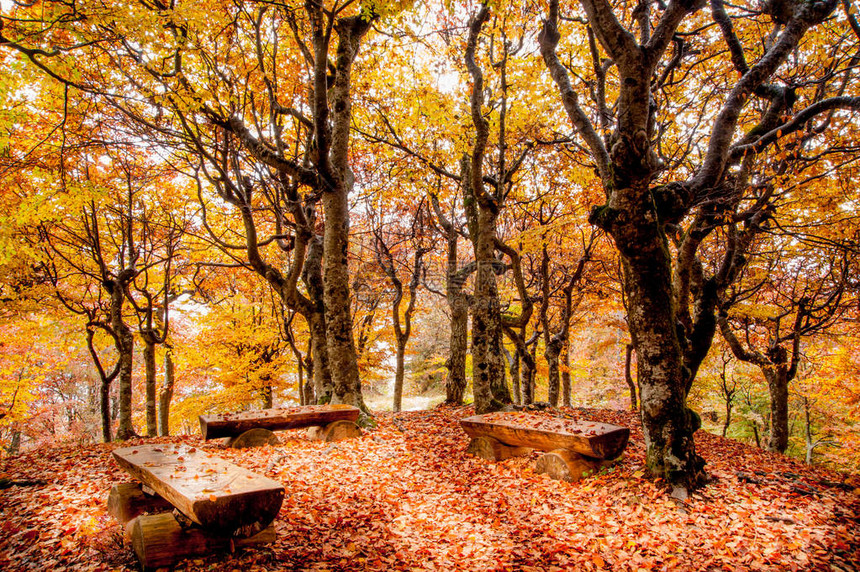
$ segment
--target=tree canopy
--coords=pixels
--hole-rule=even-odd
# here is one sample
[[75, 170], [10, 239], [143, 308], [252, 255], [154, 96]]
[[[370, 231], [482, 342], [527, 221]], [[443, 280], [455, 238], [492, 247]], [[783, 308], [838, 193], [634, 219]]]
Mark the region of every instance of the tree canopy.
[[69, 344], [76, 385], [92, 394], [105, 440], [191, 429], [195, 414], [280, 403], [349, 403], [362, 408], [366, 425], [374, 422], [365, 398], [390, 376], [394, 379], [393, 409], [400, 410], [403, 390], [442, 383], [449, 404], [471, 399], [478, 413], [545, 400], [552, 406], [639, 407], [648, 472], [674, 487], [693, 490], [708, 479], [693, 436], [700, 426], [734, 428], [736, 434], [765, 431], [767, 448], [809, 456], [842, 447], [841, 462], [857, 467], [858, 457], [856, 367], [860, 196], [857, 192], [860, 21], [851, 0], [779, 0], [734, 6], [718, 0], [532, 2], [172, 1], [37, 0], [5, 3], [0, 18], [0, 57], [7, 71], [0, 81], [0, 326], [15, 339], [0, 366], [0, 435], [10, 446], [34, 414], [49, 376], [33, 373], [36, 362], [63, 371], [56, 347]]

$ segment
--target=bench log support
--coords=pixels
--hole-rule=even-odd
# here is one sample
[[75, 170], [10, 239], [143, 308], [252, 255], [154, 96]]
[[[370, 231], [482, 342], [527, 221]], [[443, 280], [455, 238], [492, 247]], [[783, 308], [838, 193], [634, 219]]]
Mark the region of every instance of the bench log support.
[[486, 436], [481, 436], [472, 439], [469, 444], [466, 452], [474, 456], [487, 460], [502, 461], [513, 457], [529, 455], [533, 450], [532, 448], [506, 445], [494, 438]]
[[276, 533], [272, 524], [254, 536], [242, 538], [220, 535], [203, 529], [197, 526], [183, 527], [171, 512], [161, 514], [139, 516], [128, 523], [132, 546], [144, 570], [148, 571], [173, 566], [182, 558], [204, 557], [216, 552], [232, 552], [237, 548], [253, 547], [269, 544], [275, 541]]
[[228, 438], [227, 446], [232, 448], [239, 449], [255, 447], [268, 445], [275, 446], [280, 444], [278, 437], [271, 431], [267, 429], [258, 427], [244, 432], [238, 436]]
[[339, 420], [322, 426], [312, 426], [308, 428], [307, 435], [309, 439], [327, 442], [333, 442], [361, 436], [361, 430], [355, 422], [347, 420]]
[[166, 500], [158, 495], [150, 495], [143, 492], [141, 484], [129, 482], [116, 485], [110, 491], [107, 503], [107, 512], [124, 526], [130, 521], [138, 516], [147, 513], [154, 514], [172, 511], [174, 507]]

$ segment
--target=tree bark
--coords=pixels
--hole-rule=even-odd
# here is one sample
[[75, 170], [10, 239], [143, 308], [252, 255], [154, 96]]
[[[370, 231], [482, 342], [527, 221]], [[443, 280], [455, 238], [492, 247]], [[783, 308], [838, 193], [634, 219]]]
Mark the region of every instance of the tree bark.
[[[620, 233], [615, 242], [621, 245], [624, 268], [625, 288], [628, 298], [630, 331], [636, 348], [643, 429], [647, 453], [647, 466], [652, 475], [662, 475], [670, 483], [694, 488], [702, 482], [704, 461], [696, 454], [693, 437], [694, 427], [691, 413], [685, 405], [689, 381], [677, 333], [671, 285], [672, 273], [671, 260], [662, 235], [646, 227], [649, 217], [641, 216], [642, 226], [640, 232]], [[628, 223], [626, 231], [630, 231], [638, 225]], [[630, 242], [618, 241], [626, 237]]]
[[169, 436], [170, 432], [169, 427], [169, 413], [175, 385], [175, 369], [172, 350], [169, 347], [164, 356], [164, 381], [159, 394], [159, 409], [158, 413], [159, 419], [159, 431], [161, 436]]
[[508, 363], [508, 368], [511, 376], [513, 399], [513, 403], [519, 405], [523, 403], [520, 369], [520, 358], [518, 350], [516, 348], [513, 353], [508, 352], [505, 349], [505, 353]]
[[323, 241], [320, 237], [316, 236], [309, 243], [307, 257], [305, 261], [302, 278], [308, 293], [308, 297], [310, 301], [309, 310], [303, 313], [308, 324], [313, 362], [312, 375], [316, 404], [330, 403], [334, 391], [328, 353], [324, 286], [322, 272], [324, 250]]
[[134, 270], [127, 269], [120, 272], [116, 279], [109, 281], [107, 287], [111, 298], [110, 309], [111, 327], [115, 335], [114, 339], [119, 361], [119, 395], [118, 399], [119, 421], [116, 436], [118, 440], [125, 440], [136, 436], [132, 423], [132, 379], [134, 339], [130, 329], [124, 320], [123, 315], [127, 285], [134, 275]]
[[565, 407], [572, 407], [572, 393], [570, 369], [570, 360], [569, 343], [565, 343], [562, 347], [561, 357], [561, 361], [564, 366], [561, 373], [562, 395], [562, 402]]
[[630, 393], [630, 404], [631, 410], [635, 411], [638, 409], [637, 388], [632, 375], [632, 355], [635, 349], [633, 344], [626, 344], [625, 371], [624, 369], [625, 376], [625, 380], [628, 386]]
[[560, 373], [559, 358], [561, 350], [561, 340], [553, 337], [547, 346], [544, 354], [548, 364], [548, 402], [553, 407], [557, 407], [559, 402], [560, 378]]
[[788, 389], [789, 383], [788, 369], [784, 363], [766, 368], [764, 372], [767, 381], [770, 399], [771, 427], [767, 448], [771, 451], [785, 453], [788, 447], [789, 435], [789, 393]]
[[156, 391], [156, 355], [155, 344], [149, 336], [143, 335], [144, 344], [143, 353], [143, 357], [145, 368], [145, 389], [146, 403], [145, 407], [146, 417], [147, 437], [154, 437], [158, 435], [157, 426]]
[[446, 362], [448, 370], [448, 377], [446, 381], [446, 403], [459, 406], [463, 401], [467, 383], [466, 374], [466, 359], [468, 351], [468, 302], [464, 293], [460, 292], [449, 296], [449, 305], [451, 313], [449, 350], [451, 354]]

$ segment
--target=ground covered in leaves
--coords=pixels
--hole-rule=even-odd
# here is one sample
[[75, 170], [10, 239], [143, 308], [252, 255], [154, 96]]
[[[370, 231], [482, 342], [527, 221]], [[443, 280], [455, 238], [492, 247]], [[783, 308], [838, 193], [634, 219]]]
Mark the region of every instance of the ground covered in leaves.
[[[811, 570], [848, 571], [860, 568], [860, 482], [857, 477], [810, 468], [792, 460], [702, 432], [697, 433], [697, 448], [706, 459], [714, 482], [682, 502], [643, 476], [644, 445], [636, 418], [627, 412], [572, 409], [556, 414], [631, 427], [631, 440], [621, 464], [577, 483], [558, 482], [533, 472], [536, 455], [494, 463], [464, 455], [468, 439], [457, 422], [474, 412], [466, 408], [379, 415], [379, 427], [357, 439], [330, 444], [308, 441], [301, 431], [281, 432], [282, 446], [233, 451], [189, 437], [155, 440], [189, 443], [283, 482], [287, 492], [276, 526], [278, 541], [268, 547], [183, 561], [176, 570], [196, 571], [331, 570]], [[123, 544], [121, 528], [105, 512], [110, 486], [128, 479], [110, 457], [111, 445], [42, 449], [0, 461], [0, 477], [45, 483], [0, 490], [0, 570], [137, 570], [131, 549]]]

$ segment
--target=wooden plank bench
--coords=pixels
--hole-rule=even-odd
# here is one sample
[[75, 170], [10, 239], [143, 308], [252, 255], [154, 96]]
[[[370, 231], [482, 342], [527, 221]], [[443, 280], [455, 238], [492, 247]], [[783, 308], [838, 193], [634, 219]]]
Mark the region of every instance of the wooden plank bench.
[[553, 418], [518, 412], [497, 412], [460, 419], [461, 426], [471, 439], [467, 452], [476, 456], [491, 460], [502, 460], [515, 456], [527, 455], [536, 449], [547, 452], [536, 461], [536, 472], [547, 474], [556, 479], [570, 481], [579, 479], [592, 473], [621, 455], [629, 440], [629, 429], [599, 422]]
[[361, 429], [356, 425], [360, 412], [358, 408], [343, 404], [317, 405], [247, 411], [234, 413], [203, 415], [199, 416], [201, 431], [204, 440], [228, 437], [230, 440], [228, 445], [237, 448], [279, 443], [272, 431], [308, 427], [308, 437], [318, 440], [332, 441], [361, 436]]
[[142, 445], [114, 450], [113, 455], [118, 465], [141, 483], [115, 486], [108, 499], [108, 510], [125, 526], [133, 547], [144, 569], [152, 569], [173, 564], [181, 558], [204, 555], [216, 550], [269, 543], [274, 540], [273, 521], [280, 509], [285, 491], [280, 483], [187, 445]]

